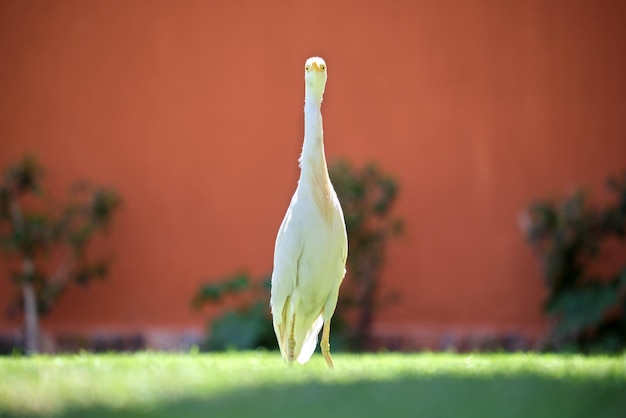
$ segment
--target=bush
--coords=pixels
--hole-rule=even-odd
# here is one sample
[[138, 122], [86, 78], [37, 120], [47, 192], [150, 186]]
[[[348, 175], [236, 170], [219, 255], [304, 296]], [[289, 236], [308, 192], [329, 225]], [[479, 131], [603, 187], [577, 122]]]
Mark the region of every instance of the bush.
[[[330, 166], [329, 173], [343, 208], [348, 236], [347, 276], [342, 285], [336, 313], [333, 318], [331, 343], [335, 349], [363, 350], [367, 348], [370, 341], [371, 326], [376, 313], [387, 302], [395, 298], [395, 294], [380, 296], [380, 274], [384, 263], [387, 242], [401, 231], [402, 224], [399, 219], [391, 217], [391, 210], [397, 196], [397, 184], [391, 177], [383, 173], [373, 164], [369, 164], [360, 169], [354, 169], [348, 162], [341, 161]], [[212, 322], [207, 345], [209, 349], [225, 349], [229, 348], [248, 349], [263, 347], [272, 349], [277, 347], [269, 309], [270, 277], [253, 281], [244, 273], [212, 281], [202, 286], [194, 297], [193, 304], [198, 307], [206, 303], [222, 303], [227, 300], [236, 304]]]
[[269, 302], [270, 276], [259, 280], [252, 280], [246, 272], [240, 272], [228, 277], [202, 285], [194, 297], [192, 303], [195, 308], [199, 308], [205, 304], [215, 304], [222, 305], [227, 301], [231, 302], [233, 306], [229, 308], [220, 316], [211, 323], [206, 344], [206, 349], [219, 351], [228, 349], [247, 350], [261, 348], [274, 349], [278, 347], [269, 310]]
[[603, 207], [596, 207], [588, 203], [585, 194], [579, 191], [561, 202], [547, 201], [538, 202], [530, 207], [528, 221], [524, 226], [527, 238], [537, 253], [542, 264], [545, 283], [548, 289], [548, 295], [543, 309], [553, 323], [551, 331], [546, 343], [546, 348], [551, 350], [591, 352], [617, 352], [626, 349], [626, 264], [609, 274], [601, 276], [593, 272], [597, 262], [606, 251], [608, 242], [617, 241], [623, 244], [626, 228], [626, 172], [622, 178], [610, 178], [607, 185], [616, 198], [612, 203]]

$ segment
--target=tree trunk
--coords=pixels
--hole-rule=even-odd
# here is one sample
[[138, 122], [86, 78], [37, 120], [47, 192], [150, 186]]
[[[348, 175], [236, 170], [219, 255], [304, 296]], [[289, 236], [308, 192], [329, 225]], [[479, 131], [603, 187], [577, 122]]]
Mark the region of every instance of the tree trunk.
[[[29, 282], [24, 282], [22, 285], [23, 307], [24, 317], [24, 335], [25, 351], [27, 354], [31, 354], [39, 352], [39, 332], [38, 317], [37, 300], [33, 284]], [[33, 262], [29, 259], [25, 259], [23, 265], [23, 272], [26, 277], [28, 277], [33, 274]]]
[[[34, 286], [31, 281], [35, 270], [34, 261], [27, 255], [25, 255], [22, 264], [23, 281], [22, 284], [23, 310], [24, 316], [24, 347], [27, 354], [36, 353], [39, 351], [39, 333], [38, 316], [37, 299]], [[22, 231], [24, 227], [24, 222], [20, 205], [15, 195], [11, 201], [11, 209], [15, 231]]]

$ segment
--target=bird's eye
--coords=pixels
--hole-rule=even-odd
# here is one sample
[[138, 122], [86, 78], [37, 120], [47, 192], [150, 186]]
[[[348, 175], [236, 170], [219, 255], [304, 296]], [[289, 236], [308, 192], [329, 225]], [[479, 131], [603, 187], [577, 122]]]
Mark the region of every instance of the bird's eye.
[[325, 65], [322, 65], [320, 66], [321, 70], [325, 70], [326, 69]]
[[305, 66], [305, 70], [308, 71], [309, 71], [309, 66]]

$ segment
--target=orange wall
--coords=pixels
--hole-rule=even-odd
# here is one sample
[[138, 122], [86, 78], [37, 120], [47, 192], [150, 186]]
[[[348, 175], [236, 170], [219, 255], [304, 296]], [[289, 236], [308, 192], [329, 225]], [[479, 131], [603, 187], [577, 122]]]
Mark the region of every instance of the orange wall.
[[[117, 254], [109, 281], [67, 294], [44, 324], [49, 328], [117, 327], [122, 328], [201, 326], [204, 316], [189, 310], [189, 299], [201, 281], [247, 267], [254, 275], [270, 271], [274, 238], [298, 177], [297, 160], [302, 141], [303, 62], [310, 55], [324, 56], [330, 69], [324, 108], [328, 160], [344, 156], [357, 163], [374, 160], [400, 180], [402, 194], [396, 211], [406, 219], [407, 234], [391, 248], [384, 279], [387, 287], [404, 290], [401, 302], [383, 313], [379, 326], [524, 328], [541, 325], [542, 285], [537, 266], [516, 225], [516, 213], [534, 198], [566, 192], [579, 184], [600, 187], [606, 175], [626, 168], [626, 3], [615, 1], [314, 1], [42, 1], [0, 3], [0, 162], [3, 166], [29, 150], [37, 153], [48, 167], [48, 179], [57, 192], [81, 176], [119, 188], [126, 201], [109, 241]], [[10, 289], [6, 280], [0, 280], [0, 307], [5, 307]], [[11, 326], [0, 318], [0, 328]]]

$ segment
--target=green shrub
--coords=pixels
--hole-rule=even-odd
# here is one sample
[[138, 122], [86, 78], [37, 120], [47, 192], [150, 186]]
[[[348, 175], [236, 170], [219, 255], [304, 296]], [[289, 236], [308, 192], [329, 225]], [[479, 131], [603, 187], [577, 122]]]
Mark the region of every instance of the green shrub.
[[205, 304], [215, 304], [222, 305], [227, 301], [231, 302], [231, 306], [210, 324], [206, 345], [206, 349], [219, 351], [228, 349], [247, 350], [261, 348], [274, 349], [278, 347], [269, 310], [269, 302], [270, 276], [259, 280], [252, 280], [246, 272], [240, 272], [222, 279], [206, 283], [200, 287], [193, 299], [192, 304], [195, 308], [199, 308]]
[[625, 253], [623, 244], [626, 228], [626, 174], [621, 178], [609, 178], [608, 187], [615, 199], [603, 208], [589, 204], [584, 193], [579, 191], [561, 202], [543, 201], [531, 206], [528, 219], [524, 227], [527, 238], [537, 253], [542, 264], [545, 283], [548, 289], [548, 294], [543, 310], [552, 321], [552, 328], [545, 347], [550, 350], [592, 352], [617, 352], [626, 349], [626, 265], [622, 265], [610, 274], [603, 276], [593, 273], [593, 269], [606, 253], [606, 245], [611, 241], [620, 242], [621, 255]]

